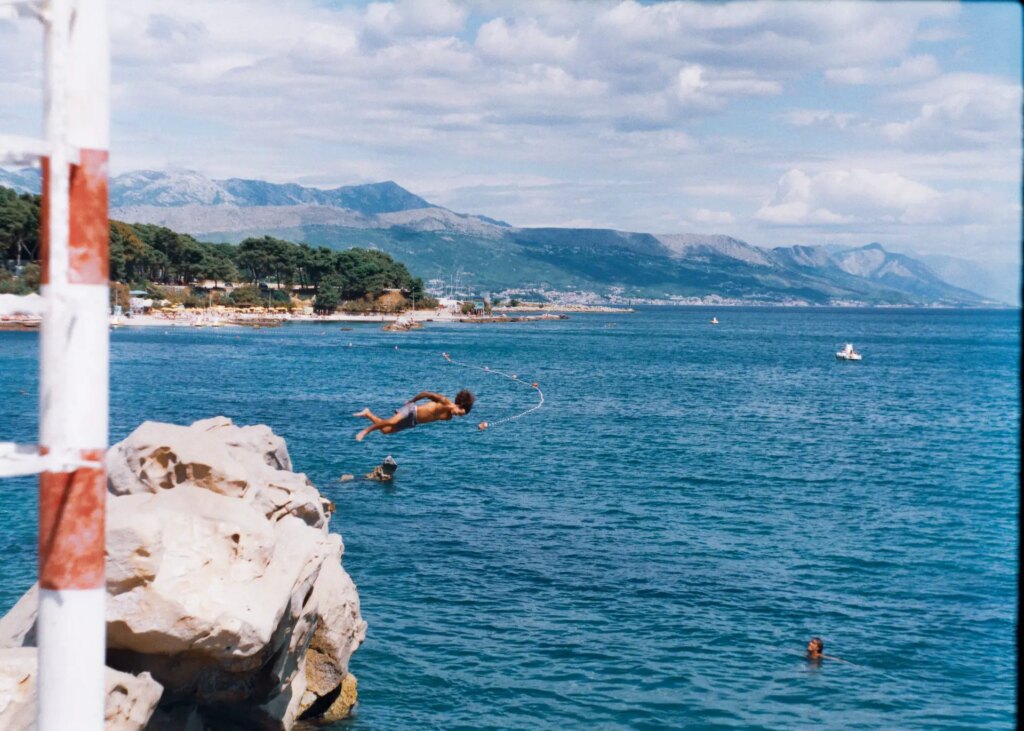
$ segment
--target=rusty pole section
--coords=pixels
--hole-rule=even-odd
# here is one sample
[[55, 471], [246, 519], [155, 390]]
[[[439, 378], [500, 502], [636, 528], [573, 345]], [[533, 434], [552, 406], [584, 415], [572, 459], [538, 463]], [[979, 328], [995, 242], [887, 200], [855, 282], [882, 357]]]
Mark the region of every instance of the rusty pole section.
[[105, 0], [46, 0], [42, 6], [45, 26], [45, 129], [49, 157], [43, 161], [42, 293], [50, 305], [42, 323], [40, 343], [40, 451], [51, 456], [54, 467], [40, 475], [38, 644], [39, 648], [38, 731], [102, 731], [104, 723], [105, 602], [104, 555], [105, 475], [102, 463], [108, 441], [108, 219], [109, 47]]

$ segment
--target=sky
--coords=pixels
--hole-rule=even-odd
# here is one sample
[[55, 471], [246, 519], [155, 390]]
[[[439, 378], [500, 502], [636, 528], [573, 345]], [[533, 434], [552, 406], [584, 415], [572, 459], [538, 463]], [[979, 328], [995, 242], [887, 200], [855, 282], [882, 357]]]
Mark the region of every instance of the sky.
[[[189, 169], [217, 178], [243, 177], [330, 187], [390, 179], [439, 205], [527, 226], [590, 226], [659, 233], [725, 233], [759, 245], [883, 243], [892, 249], [1019, 265], [1021, 236], [1021, 10], [1016, 3], [770, 2], [721, 3], [518, 0], [355, 2], [304, 0], [112, 0], [113, 92], [111, 158], [114, 173], [143, 169]], [[0, 132], [35, 136], [41, 129], [41, 33], [32, 21], [0, 21]]]

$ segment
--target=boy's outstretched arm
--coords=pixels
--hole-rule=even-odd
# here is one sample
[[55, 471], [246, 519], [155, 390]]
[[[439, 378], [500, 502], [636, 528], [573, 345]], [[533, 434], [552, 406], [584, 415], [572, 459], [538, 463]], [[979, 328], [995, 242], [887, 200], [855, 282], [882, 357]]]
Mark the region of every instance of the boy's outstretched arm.
[[410, 402], [418, 401], [424, 399], [428, 399], [438, 403], [450, 403], [448, 398], [440, 394], [432, 392], [421, 392], [411, 399]]

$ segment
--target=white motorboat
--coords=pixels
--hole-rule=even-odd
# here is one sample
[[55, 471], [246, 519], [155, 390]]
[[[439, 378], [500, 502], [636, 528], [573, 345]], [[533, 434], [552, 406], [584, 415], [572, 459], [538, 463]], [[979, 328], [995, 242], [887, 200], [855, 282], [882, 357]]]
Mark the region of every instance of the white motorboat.
[[854, 361], [862, 361], [862, 355], [854, 350], [852, 343], [846, 343], [842, 349], [836, 353], [836, 358], [839, 360]]
[[711, 324], [715, 325], [719, 324], [719, 322], [716, 317], [713, 316], [713, 317], [710, 322]]

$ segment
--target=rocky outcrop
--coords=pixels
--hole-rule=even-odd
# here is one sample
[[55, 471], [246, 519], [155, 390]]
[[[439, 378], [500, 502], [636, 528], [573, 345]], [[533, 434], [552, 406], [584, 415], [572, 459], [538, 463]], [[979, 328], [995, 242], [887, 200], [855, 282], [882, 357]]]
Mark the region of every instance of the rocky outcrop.
[[[265, 426], [239, 427], [224, 417], [182, 426], [147, 422], [108, 452], [109, 487], [107, 519], [107, 623], [108, 665], [129, 673], [148, 673], [164, 687], [152, 728], [290, 729], [298, 718], [342, 717], [354, 702], [355, 681], [348, 672], [348, 659], [366, 636], [355, 586], [341, 565], [343, 546], [340, 536], [327, 532], [332, 506], [302, 474], [293, 472], [285, 442]], [[28, 595], [0, 624], [0, 641], [10, 645], [31, 644], [31, 599]]]
[[[0, 648], [0, 727], [6, 731], [29, 731], [35, 729], [37, 655], [34, 647]], [[161, 687], [147, 672], [137, 676], [106, 668], [105, 685], [107, 694], [105, 708], [105, 731], [140, 731], [145, 728], [161, 696]]]

